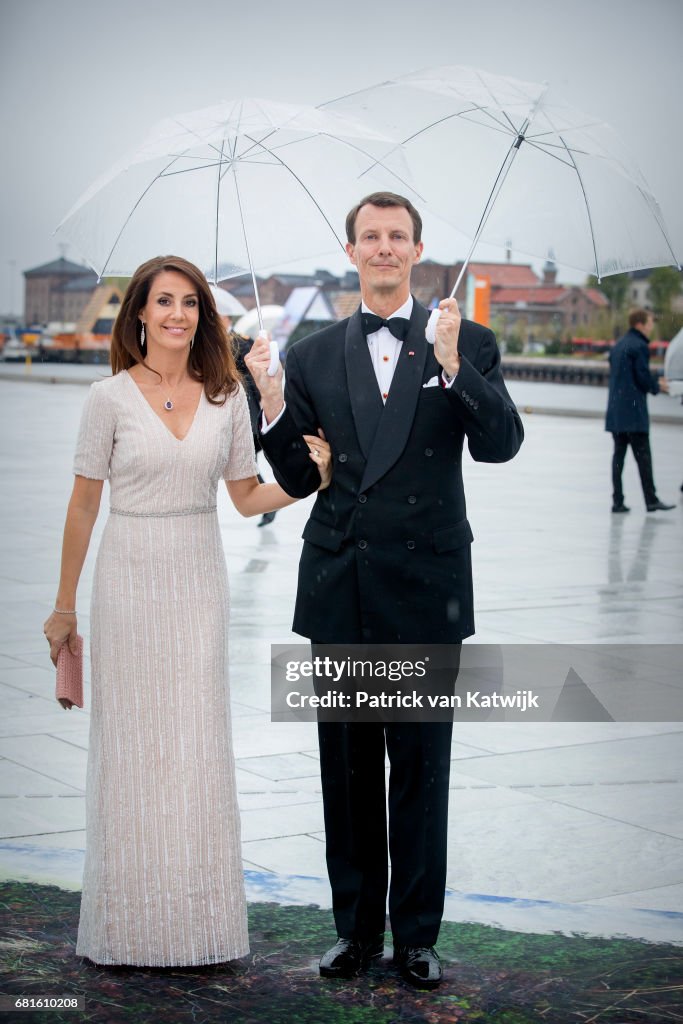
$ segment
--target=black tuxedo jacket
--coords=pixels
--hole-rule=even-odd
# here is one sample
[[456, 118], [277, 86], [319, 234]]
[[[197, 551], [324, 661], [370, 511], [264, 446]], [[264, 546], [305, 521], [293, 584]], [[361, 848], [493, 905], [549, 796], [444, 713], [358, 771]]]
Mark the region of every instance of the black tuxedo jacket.
[[425, 335], [428, 311], [414, 301], [408, 336], [404, 339], [386, 405], [382, 401], [358, 310], [352, 317], [299, 341], [290, 351], [286, 364], [285, 413], [260, 440], [280, 486], [299, 498], [318, 490], [319, 476], [301, 436], [322, 427], [333, 451], [333, 479], [329, 488], [320, 492], [305, 527], [293, 628], [297, 633], [327, 643], [451, 643], [474, 633], [470, 547], [473, 537], [466, 515], [461, 465], [464, 438], [475, 461], [502, 462], [513, 458], [524, 438], [520, 418], [502, 380], [499, 351], [491, 330], [463, 319], [459, 339], [461, 367], [451, 389], [425, 384], [442, 373]]

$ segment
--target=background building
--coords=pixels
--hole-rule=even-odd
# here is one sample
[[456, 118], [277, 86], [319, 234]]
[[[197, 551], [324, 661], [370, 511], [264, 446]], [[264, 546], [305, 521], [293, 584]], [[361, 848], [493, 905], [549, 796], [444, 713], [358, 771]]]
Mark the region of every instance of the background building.
[[73, 324], [77, 321], [97, 284], [97, 275], [87, 267], [70, 261], [62, 257], [55, 261], [24, 271], [25, 288], [24, 293], [24, 321], [26, 325]]

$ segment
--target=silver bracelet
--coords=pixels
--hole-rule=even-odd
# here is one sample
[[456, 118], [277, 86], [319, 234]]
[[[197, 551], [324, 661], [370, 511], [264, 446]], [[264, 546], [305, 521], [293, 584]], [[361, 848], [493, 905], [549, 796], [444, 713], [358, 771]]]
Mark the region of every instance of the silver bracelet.
[[62, 615], [75, 615], [77, 614], [76, 610], [60, 610], [55, 607], [53, 609], [54, 613]]

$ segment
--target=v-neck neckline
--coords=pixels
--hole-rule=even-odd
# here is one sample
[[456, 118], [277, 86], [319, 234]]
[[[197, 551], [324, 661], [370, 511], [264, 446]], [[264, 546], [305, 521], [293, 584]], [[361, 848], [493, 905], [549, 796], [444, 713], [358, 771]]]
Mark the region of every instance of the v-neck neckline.
[[174, 433], [160, 415], [156, 412], [131, 374], [130, 374], [127, 369], [123, 371], [151, 414], [157, 422], [161, 424], [166, 433], [179, 444], [184, 443], [191, 433], [196, 421], [203, 401], [204, 393], [203, 386], [200, 394], [199, 399], [189, 427], [186, 433], [180, 438]]

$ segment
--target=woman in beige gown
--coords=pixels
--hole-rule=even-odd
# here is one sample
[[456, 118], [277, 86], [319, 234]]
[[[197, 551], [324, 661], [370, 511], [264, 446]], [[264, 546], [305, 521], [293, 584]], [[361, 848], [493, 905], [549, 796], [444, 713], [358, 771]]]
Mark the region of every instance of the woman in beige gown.
[[[112, 377], [92, 385], [82, 418], [74, 466], [75, 482], [65, 528], [61, 575], [55, 610], [44, 625], [54, 662], [61, 644], [74, 642], [76, 631], [76, 587], [97, 513], [104, 479], [110, 480], [110, 510], [96, 561], [91, 611], [92, 700], [86, 798], [86, 854], [77, 953], [97, 963], [164, 966], [218, 963], [245, 955], [249, 950], [227, 679], [228, 581], [216, 510], [217, 487], [223, 478], [237, 510], [255, 516], [293, 502], [276, 484], [258, 484], [247, 399], [237, 376], [229, 343], [202, 273], [184, 260], [170, 256], [146, 262], [132, 278], [115, 325], [112, 343]], [[330, 450], [322, 439], [305, 439], [328, 484]]]

